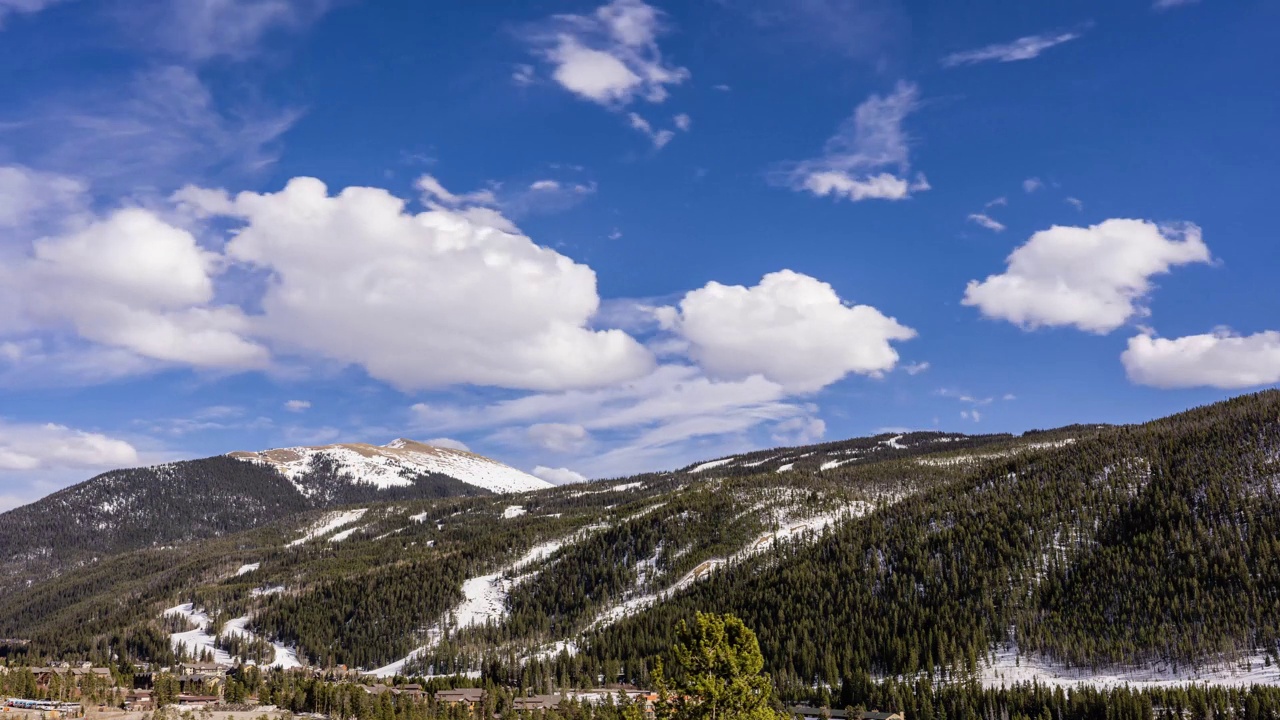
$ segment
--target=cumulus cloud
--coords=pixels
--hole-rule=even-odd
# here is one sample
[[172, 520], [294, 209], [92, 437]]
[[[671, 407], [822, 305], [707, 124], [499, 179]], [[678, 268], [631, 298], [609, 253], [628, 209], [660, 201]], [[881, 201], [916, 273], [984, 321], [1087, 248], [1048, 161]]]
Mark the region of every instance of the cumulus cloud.
[[1081, 37], [1080, 32], [1061, 32], [1063, 33], [1041, 34], [1022, 37], [1010, 42], [993, 44], [980, 48], [951, 54], [943, 58], [942, 63], [945, 68], [989, 62], [1012, 62], [1034, 59], [1046, 50]]
[[587, 477], [566, 467], [553, 468], [540, 465], [535, 467], [532, 473], [536, 476], [555, 485], [562, 485], [586, 482]]
[[1072, 206], [1078, 211], [1082, 211], [1084, 207], [1084, 203], [1080, 199], [1073, 197], [1068, 197], [1063, 201]]
[[1032, 177], [1024, 180], [1022, 186], [1026, 193], [1032, 193], [1044, 187], [1043, 181], [1037, 177]]
[[238, 220], [241, 224], [226, 246], [227, 259], [268, 274], [261, 313], [252, 317], [252, 332], [285, 352], [309, 354], [362, 366], [370, 375], [407, 390], [463, 383], [543, 390], [606, 385], [642, 375], [653, 366], [651, 355], [631, 337], [618, 330], [590, 330], [587, 326], [599, 305], [594, 271], [532, 241], [496, 210], [470, 205], [431, 179], [421, 182], [425, 192], [442, 201], [425, 213], [408, 213], [404, 201], [379, 188], [351, 187], [333, 196], [319, 179], [295, 178], [277, 193], [242, 193], [232, 198], [185, 192], [179, 196], [202, 212]]
[[20, 271], [0, 281], [17, 290], [28, 318], [43, 325], [69, 325], [80, 337], [155, 360], [205, 367], [264, 367], [268, 358], [265, 348], [243, 337], [248, 323], [238, 307], [215, 305], [213, 276], [218, 264], [217, 256], [199, 247], [191, 233], [168, 224], [144, 209], [123, 209], [68, 234], [36, 240], [31, 257], [22, 264]]
[[658, 103], [668, 98], [668, 86], [678, 85], [689, 78], [689, 70], [665, 63], [657, 43], [658, 36], [664, 31], [663, 14], [641, 0], [614, 0], [589, 15], [556, 15], [546, 28], [531, 34], [530, 38], [538, 55], [552, 66], [551, 76], [560, 86], [581, 98], [609, 107], [622, 107], [637, 99]]
[[1280, 331], [1266, 331], [1243, 337], [1223, 328], [1213, 333], [1167, 339], [1141, 334], [1130, 339], [1121, 359], [1130, 380], [1136, 383], [1162, 388], [1211, 387], [1226, 389], [1238, 389], [1280, 383]]
[[793, 392], [813, 392], [852, 373], [876, 376], [893, 368], [899, 357], [891, 342], [913, 338], [916, 332], [868, 305], [847, 305], [828, 283], [788, 270], [767, 274], [756, 287], [728, 286], [713, 282], [686, 294], [676, 307], [663, 307], [657, 311], [660, 323], [689, 344], [689, 355], [714, 377], [739, 379], [759, 375]]
[[682, 131], [690, 131], [692, 124], [692, 118], [687, 114], [681, 113], [674, 116], [673, 121], [677, 128]]
[[830, 196], [857, 201], [872, 199], [900, 200], [930, 188], [923, 174], [917, 173], [913, 180], [906, 177], [910, 170], [908, 137], [902, 127], [905, 119], [918, 106], [918, 88], [913, 84], [900, 81], [893, 93], [885, 96], [873, 95], [858, 106], [852, 116], [825, 145], [822, 157], [797, 164], [789, 173], [789, 181], [794, 189], [806, 191], [818, 196]]
[[1005, 225], [984, 213], [972, 213], [968, 216], [968, 220], [980, 226], [995, 232], [1000, 232], [1006, 229]]
[[138, 463], [138, 452], [130, 443], [101, 434], [79, 430], [56, 424], [25, 424], [0, 421], [0, 470], [27, 471], [64, 468], [95, 469], [115, 468]]
[[1174, 266], [1210, 262], [1210, 253], [1196, 225], [1162, 226], [1141, 220], [1111, 219], [1089, 227], [1055, 226], [1036, 233], [1008, 257], [1006, 272], [969, 282], [962, 301], [964, 305], [976, 307], [988, 318], [1007, 320], [1026, 330], [1044, 326], [1074, 326], [1085, 331], [1100, 334], [1109, 333], [1131, 319], [1149, 314], [1144, 304], [1152, 289], [1151, 277], [1169, 272]]
[[284, 403], [286, 410], [293, 412], [302, 412], [311, 408], [312, 405], [310, 401], [302, 400], [289, 400]]
[[41, 172], [17, 165], [11, 166], [0, 166], [0, 227], [9, 229], [29, 227], [36, 224], [46, 216], [53, 214], [63, 215], [82, 209], [85, 204], [87, 187], [84, 182], [77, 179], [53, 173]]

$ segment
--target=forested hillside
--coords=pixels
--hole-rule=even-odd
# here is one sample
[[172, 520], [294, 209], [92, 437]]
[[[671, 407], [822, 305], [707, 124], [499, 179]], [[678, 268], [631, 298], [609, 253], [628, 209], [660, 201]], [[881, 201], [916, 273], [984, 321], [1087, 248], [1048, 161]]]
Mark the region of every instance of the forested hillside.
[[[130, 656], [247, 651], [236, 627], [258, 639], [257, 653], [272, 646], [316, 665], [345, 664], [384, 674], [478, 672], [535, 687], [623, 678], [645, 683], [676, 622], [698, 610], [734, 612], [757, 631], [768, 668], [785, 689], [864, 687], [875, 677], [979, 674], [996, 652], [1014, 651], [1065, 667], [1166, 662], [1192, 666], [1259, 652], [1275, 656], [1280, 635], [1280, 392], [1267, 392], [1133, 427], [1076, 426], [1013, 437], [919, 433], [881, 436], [711, 460], [678, 471], [514, 494], [351, 503], [337, 509], [311, 510], [243, 533], [114, 555], [13, 593], [0, 606], [0, 636], [28, 638], [30, 655]], [[184, 603], [207, 613], [206, 633], [163, 611]], [[177, 647], [168, 634], [182, 633], [204, 645]]]
[[928, 491], [837, 529], [814, 544], [781, 549], [774, 561], [715, 576], [675, 598], [594, 634], [588, 652], [600, 661], [621, 659], [633, 672], [667, 644], [673, 621], [709, 607], [735, 612], [756, 628], [770, 666], [785, 682], [811, 684], [815, 679], [836, 686], [869, 673], [907, 674], [976, 668], [995, 645], [1015, 643], [1024, 652], [1037, 652], [1069, 664], [1100, 665], [1170, 659], [1191, 664], [1246, 651], [1276, 654], [1280, 613], [1280, 393], [1273, 390], [1139, 426], [1109, 429], [1064, 446], [1011, 456], [976, 469], [956, 483]]

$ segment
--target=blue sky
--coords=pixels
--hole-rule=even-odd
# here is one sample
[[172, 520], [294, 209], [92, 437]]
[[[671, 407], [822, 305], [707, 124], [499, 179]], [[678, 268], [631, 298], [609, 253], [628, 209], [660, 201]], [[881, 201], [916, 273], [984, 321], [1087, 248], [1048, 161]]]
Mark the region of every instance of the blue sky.
[[0, 0], [0, 418], [0, 508], [18, 505], [107, 468], [282, 445], [445, 438], [556, 481], [665, 468], [752, 448], [913, 428], [992, 433], [1088, 422], [1136, 422], [1280, 382], [1276, 239], [1271, 202], [1280, 152], [1276, 3], [1175, 0], [965, 5], [887, 0], [746, 0], [436, 3], [309, 0]]

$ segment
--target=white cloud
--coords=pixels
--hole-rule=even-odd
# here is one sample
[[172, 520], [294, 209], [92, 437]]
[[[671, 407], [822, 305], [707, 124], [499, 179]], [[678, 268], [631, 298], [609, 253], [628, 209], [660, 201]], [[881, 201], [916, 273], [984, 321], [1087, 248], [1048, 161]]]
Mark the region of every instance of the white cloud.
[[673, 130], [667, 130], [655, 131], [649, 122], [636, 113], [633, 112], [628, 115], [629, 126], [649, 138], [655, 149], [661, 149], [674, 138], [675, 134]]
[[1068, 197], [1063, 201], [1071, 205], [1078, 211], [1082, 211], [1084, 207], [1084, 203], [1080, 199], [1073, 197]]
[[674, 116], [673, 121], [675, 125], [679, 130], [687, 132], [691, 129], [692, 123], [691, 117], [685, 113], [681, 113]]
[[1152, 8], [1158, 11], [1162, 11], [1174, 8], [1195, 4], [1200, 0], [1153, 0]]
[[462, 194], [456, 194], [449, 191], [433, 176], [424, 174], [415, 182], [415, 186], [422, 194], [423, 203], [434, 208], [454, 208], [466, 205], [476, 205], [489, 206], [496, 205], [498, 201], [492, 190], [480, 190]]
[[1213, 387], [1224, 389], [1236, 389], [1280, 383], [1280, 331], [1266, 331], [1247, 336], [1241, 336], [1224, 329], [1213, 333], [1167, 339], [1141, 334], [1130, 339], [1121, 359], [1130, 380], [1136, 383], [1163, 388]]
[[942, 61], [944, 67], [953, 67], [994, 61], [999, 62], [1010, 62], [1034, 59], [1046, 50], [1081, 37], [1080, 32], [1065, 32], [1054, 34], [1045, 34], [1026, 36], [1007, 43], [999, 43], [972, 50], [954, 53], [945, 57]]
[[530, 184], [529, 189], [535, 191], [557, 191], [562, 187], [558, 181], [547, 179], [536, 181]]
[[1037, 177], [1032, 177], [1023, 181], [1022, 186], [1026, 193], [1032, 193], [1044, 187], [1043, 181]]
[[62, 236], [41, 238], [34, 245], [31, 256], [7, 279], [0, 274], [0, 285], [18, 290], [26, 318], [42, 325], [69, 325], [80, 337], [155, 360], [205, 367], [262, 367], [268, 360], [266, 349], [242, 337], [247, 324], [238, 307], [214, 305], [213, 274], [217, 271], [218, 257], [200, 248], [191, 233], [168, 224], [149, 211], [126, 208]]
[[809, 417], [795, 417], [777, 424], [770, 438], [775, 442], [786, 445], [803, 445], [815, 443], [824, 437], [826, 430], [825, 422], [821, 418]]
[[0, 421], [0, 470], [29, 471], [64, 468], [101, 469], [117, 468], [138, 463], [138, 452], [130, 443], [101, 434], [74, 429], [59, 424], [18, 424]]
[[[535, 394], [505, 400], [481, 407], [417, 403], [412, 410], [422, 428], [454, 431], [491, 429], [495, 437], [505, 442], [527, 437], [531, 426], [557, 424], [562, 427], [553, 432], [541, 428], [534, 433], [573, 436], [580, 432], [593, 443], [576, 449], [575, 466], [593, 477], [600, 477], [678, 466], [678, 460], [695, 460], [708, 454], [706, 443], [722, 448], [726, 442], [742, 442], [745, 434], [761, 427], [778, 431], [776, 426], [794, 418], [812, 417], [813, 407], [788, 401], [786, 389], [758, 375], [739, 380], [723, 381], [706, 377], [694, 367], [674, 364], [660, 366], [644, 378], [599, 389]], [[599, 443], [612, 448], [602, 453], [592, 450]]]
[[446, 437], [439, 437], [424, 441], [427, 445], [441, 448], [457, 450], [466, 452], [470, 452], [468, 445], [458, 440]]
[[954, 399], [960, 402], [976, 406], [983, 406], [991, 404], [995, 398], [989, 397], [976, 397], [966, 392], [943, 387], [936, 392], [940, 396]]
[[1161, 226], [1141, 220], [1111, 219], [1089, 227], [1056, 226], [1036, 233], [1008, 257], [1006, 272], [969, 282], [962, 303], [979, 308], [988, 318], [1007, 320], [1027, 330], [1043, 326], [1074, 326], [1085, 331], [1100, 334], [1109, 333], [1131, 319], [1149, 314], [1143, 304], [1151, 292], [1151, 278], [1179, 265], [1210, 262], [1210, 254], [1198, 227], [1189, 224], [1177, 227]]
[[312, 405], [310, 401], [302, 400], [289, 400], [284, 403], [286, 410], [293, 412], [302, 412], [311, 408]]
[[582, 449], [590, 439], [589, 433], [582, 425], [570, 423], [538, 423], [527, 428], [526, 434], [529, 441], [542, 448], [556, 452], [570, 452]]
[[926, 371], [930, 368], [930, 363], [926, 361], [911, 363], [903, 366], [904, 371], [910, 376], [914, 376], [922, 373]]
[[969, 420], [976, 423], [981, 421], [982, 416], [979, 410], [973, 409], [975, 410], [961, 410], [960, 415], [961, 419]]
[[635, 340], [621, 331], [586, 328], [599, 305], [594, 271], [550, 249], [538, 246], [495, 210], [469, 205], [434, 182], [423, 182], [424, 190], [447, 203], [417, 215], [405, 212], [404, 201], [379, 188], [351, 187], [332, 197], [319, 179], [296, 178], [278, 193], [244, 193], [217, 201], [186, 190], [178, 196], [209, 213], [239, 219], [243, 224], [226, 246], [226, 258], [269, 274], [260, 314], [252, 317], [252, 333], [284, 351], [313, 355], [362, 366], [370, 375], [404, 389], [436, 387], [462, 383], [545, 390], [606, 385], [642, 375], [652, 367], [652, 358]]
[[815, 195], [841, 197], [854, 201], [869, 199], [901, 200], [909, 197], [914, 192], [928, 190], [930, 186], [922, 174], [918, 173], [913, 181], [906, 178], [910, 168], [908, 138], [902, 126], [905, 118], [918, 106], [918, 90], [915, 84], [900, 82], [892, 94], [885, 96], [873, 95], [858, 106], [854, 113], [825, 145], [822, 157], [797, 164], [789, 173], [789, 181], [795, 189], [807, 191]]
[[555, 485], [565, 485], [586, 482], [587, 477], [577, 472], [564, 467], [555, 468], [538, 465], [534, 469], [531, 473], [542, 479]]
[[83, 181], [52, 173], [40, 172], [21, 166], [0, 166], [0, 228], [24, 228], [35, 224], [46, 216], [53, 214], [62, 215], [80, 210], [85, 204], [87, 187]]
[[986, 203], [984, 206], [985, 209], [989, 209], [993, 207], [1001, 206], [1005, 206], [1008, 204], [1008, 200], [1006, 196], [1000, 196]]
[[669, 86], [681, 84], [690, 76], [687, 69], [665, 64], [656, 39], [664, 31], [662, 12], [639, 0], [614, 0], [589, 15], [558, 15], [551, 19], [550, 29], [537, 32], [530, 38], [541, 57], [553, 66], [552, 77], [562, 87], [580, 97], [608, 107], [622, 107], [638, 98], [657, 103], [666, 100]]
[[830, 285], [803, 274], [785, 270], [765, 275], [756, 287], [727, 286], [714, 282], [686, 294], [676, 307], [662, 307], [656, 312], [664, 327], [689, 343], [689, 355], [714, 377], [739, 379], [759, 375], [794, 392], [813, 392], [852, 373], [876, 376], [893, 368], [899, 357], [890, 342], [913, 338], [916, 332], [868, 305], [847, 306]]
[[1000, 232], [1006, 229], [1005, 225], [994, 219], [984, 213], [972, 213], [968, 216], [968, 220], [995, 232]]

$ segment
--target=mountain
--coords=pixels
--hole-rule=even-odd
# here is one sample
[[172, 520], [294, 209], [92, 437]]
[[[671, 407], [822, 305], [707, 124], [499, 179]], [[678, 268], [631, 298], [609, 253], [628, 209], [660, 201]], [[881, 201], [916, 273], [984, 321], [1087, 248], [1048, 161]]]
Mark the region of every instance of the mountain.
[[0, 580], [35, 580], [116, 553], [140, 548], [184, 543], [242, 531], [286, 518], [305, 511], [352, 503], [514, 492], [550, 487], [546, 482], [498, 462], [468, 452], [399, 439], [384, 446], [349, 444], [275, 449], [258, 452], [235, 452], [225, 456], [108, 472], [0, 516]]
[[678, 622], [697, 610], [734, 611], [758, 632], [769, 670], [791, 697], [862, 686], [879, 676], [971, 676], [997, 683], [1010, 676], [1058, 683], [1106, 668], [1109, 676], [1238, 681], [1242, 675], [1280, 684], [1280, 393], [1272, 390], [1135, 426], [1084, 425], [1013, 435], [898, 433], [706, 460], [676, 471], [507, 495], [385, 500], [382, 495], [307, 511], [239, 533], [112, 554], [0, 596], [0, 636], [30, 640], [23, 652], [44, 656], [171, 658], [177, 653], [358, 667], [380, 674], [479, 672], [540, 687], [538, 677], [591, 685], [601, 676], [644, 682]]
[[317, 482], [317, 466], [332, 467], [332, 473], [354, 486], [368, 485], [380, 489], [412, 487], [418, 477], [435, 475], [446, 476], [490, 492], [501, 493], [522, 492], [553, 487], [550, 483], [488, 458], [461, 450], [439, 447], [401, 438], [382, 446], [359, 443], [339, 444], [316, 447], [296, 447], [254, 452], [239, 451], [230, 453], [230, 457], [271, 466], [290, 481], [301, 495], [312, 497], [324, 493], [323, 484]]

